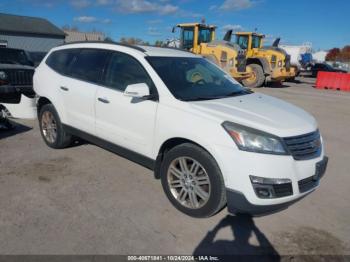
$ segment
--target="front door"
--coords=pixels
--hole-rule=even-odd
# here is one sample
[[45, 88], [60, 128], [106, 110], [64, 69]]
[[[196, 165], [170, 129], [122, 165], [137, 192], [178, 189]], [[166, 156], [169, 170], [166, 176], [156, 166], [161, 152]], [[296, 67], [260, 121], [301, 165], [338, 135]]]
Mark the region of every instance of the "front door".
[[126, 54], [117, 52], [112, 52], [109, 63], [105, 71], [103, 85], [106, 87], [101, 87], [97, 90], [96, 103], [96, 132], [98, 137], [118, 145], [146, 156], [151, 156], [154, 137], [154, 130], [158, 101], [136, 99], [124, 96], [123, 92], [129, 84], [146, 83], [149, 87], [151, 93], [157, 92], [153, 82], [144, 68], [136, 59]]

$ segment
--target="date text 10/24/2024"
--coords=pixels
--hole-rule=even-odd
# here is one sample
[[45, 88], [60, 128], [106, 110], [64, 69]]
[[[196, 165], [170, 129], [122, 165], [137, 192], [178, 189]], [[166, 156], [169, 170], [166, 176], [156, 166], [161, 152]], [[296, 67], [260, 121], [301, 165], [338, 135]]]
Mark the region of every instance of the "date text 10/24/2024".
[[160, 255], [147, 255], [145, 256], [128, 256], [127, 259], [129, 261], [220, 261], [219, 257], [213, 256], [182, 256], [172, 255], [174, 256], [168, 255], [164, 256]]

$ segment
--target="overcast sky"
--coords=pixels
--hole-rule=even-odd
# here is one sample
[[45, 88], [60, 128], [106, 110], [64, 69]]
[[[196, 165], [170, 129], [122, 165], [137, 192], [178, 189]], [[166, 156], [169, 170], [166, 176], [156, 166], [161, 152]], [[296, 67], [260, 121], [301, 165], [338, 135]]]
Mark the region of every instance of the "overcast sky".
[[137, 37], [152, 43], [156, 40], [163, 40], [177, 36], [171, 33], [171, 27], [180, 22], [199, 22], [204, 17], [207, 23], [218, 25], [218, 37], [222, 37], [225, 31], [230, 28], [250, 31], [256, 29], [267, 36], [267, 41], [271, 41], [276, 37], [282, 37], [282, 43], [291, 44], [301, 44], [305, 42], [312, 42], [314, 49], [328, 49], [334, 47], [342, 47], [350, 42], [350, 0], [344, 0], [244, 0], [214, 0], [210, 1], [192, 0], [181, 0], [177, 1], [171, 0], [0, 0], [0, 12], [22, 15], [44, 17], [60, 27], [64, 25], [76, 25], [82, 32], [94, 29], [102, 31], [116, 41], [123, 37]]

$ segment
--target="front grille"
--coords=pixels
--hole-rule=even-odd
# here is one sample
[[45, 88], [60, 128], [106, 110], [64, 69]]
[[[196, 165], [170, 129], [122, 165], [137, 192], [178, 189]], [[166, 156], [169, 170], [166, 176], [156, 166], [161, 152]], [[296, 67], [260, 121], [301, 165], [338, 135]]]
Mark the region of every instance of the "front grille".
[[300, 193], [303, 193], [308, 191], [315, 187], [319, 184], [319, 180], [314, 178], [314, 176], [312, 176], [307, 178], [306, 178], [299, 181], [298, 182], [299, 189]]
[[237, 65], [237, 71], [240, 72], [245, 72], [246, 70], [246, 58], [244, 54], [239, 54], [237, 57], [237, 62], [236, 67]]
[[6, 70], [6, 74], [8, 75], [8, 80], [11, 85], [16, 86], [22, 86], [26, 85], [31, 86], [33, 83], [33, 78], [34, 70], [26, 70], [16, 69], [12, 69], [10, 70]]
[[316, 131], [308, 134], [297, 136], [292, 137], [288, 137], [283, 139], [289, 151], [292, 155], [295, 160], [306, 160], [318, 157], [321, 153], [322, 147], [319, 131], [318, 130]]
[[274, 184], [273, 187], [275, 194], [276, 197], [281, 197], [288, 196], [293, 194], [292, 184], [290, 183], [286, 183], [282, 184]]
[[290, 55], [286, 55], [285, 62], [285, 66], [288, 72], [290, 70], [291, 64], [291, 56]]

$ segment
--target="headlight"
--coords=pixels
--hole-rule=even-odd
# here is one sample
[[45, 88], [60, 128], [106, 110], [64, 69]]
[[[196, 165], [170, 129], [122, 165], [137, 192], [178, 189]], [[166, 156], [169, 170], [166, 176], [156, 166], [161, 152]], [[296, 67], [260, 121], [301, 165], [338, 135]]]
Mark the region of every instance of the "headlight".
[[282, 67], [282, 61], [280, 61], [282, 60], [278, 61], [278, 67]]
[[6, 72], [2, 71], [0, 71], [0, 80], [6, 80], [7, 79], [7, 75]]
[[224, 128], [232, 138], [240, 150], [248, 151], [252, 152], [274, 154], [287, 155], [288, 153], [285, 148], [283, 143], [279, 137], [251, 128], [230, 122], [224, 122], [222, 125]]
[[271, 58], [271, 62], [272, 68], [275, 68], [276, 67], [277, 57], [274, 55], [272, 55]]

